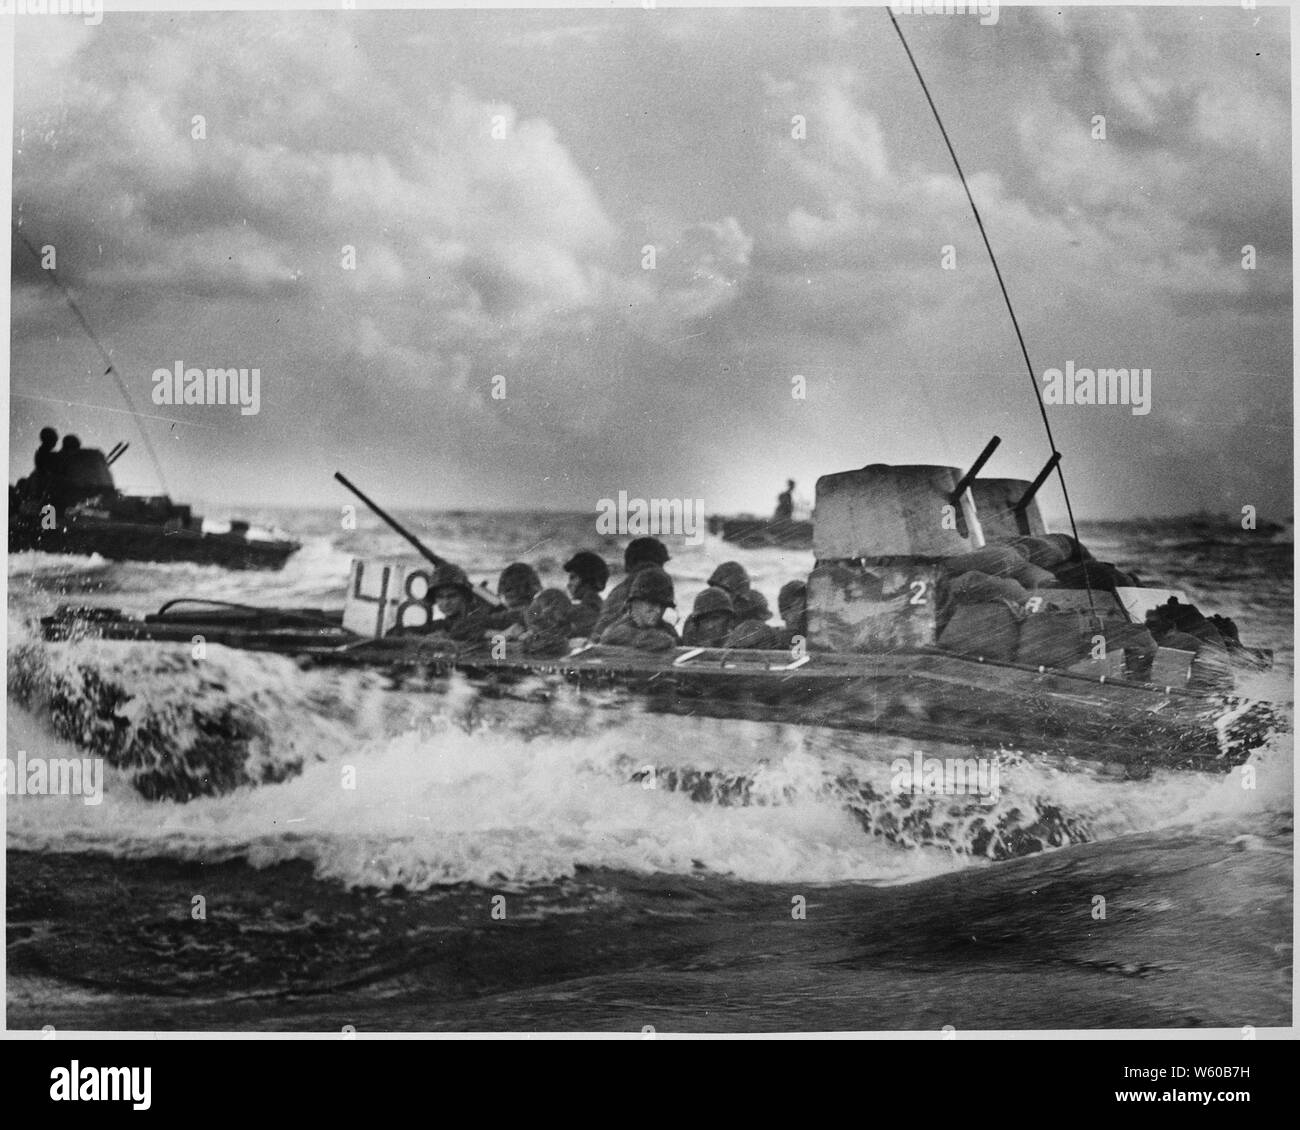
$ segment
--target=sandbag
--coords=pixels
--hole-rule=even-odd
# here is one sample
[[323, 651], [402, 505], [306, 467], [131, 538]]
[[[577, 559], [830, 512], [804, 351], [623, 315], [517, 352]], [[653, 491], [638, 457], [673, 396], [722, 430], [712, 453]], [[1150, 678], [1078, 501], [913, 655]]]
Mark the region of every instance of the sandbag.
[[1070, 535], [1054, 533], [1044, 535], [1044, 540], [1056, 546], [1064, 554], [1063, 561], [1093, 560], [1093, 555], [1079, 542]]
[[953, 556], [946, 559], [943, 564], [945, 571], [954, 576], [974, 571], [997, 577], [1012, 577], [1026, 562], [1025, 558], [1008, 546], [1000, 545], [988, 545], [969, 553]]
[[999, 577], [976, 571], [968, 571], [950, 581], [947, 589], [955, 602], [965, 604], [976, 604], [1000, 600], [1008, 600], [1022, 605], [1031, 595], [1019, 582], [1009, 577]]
[[1068, 551], [1045, 537], [1020, 536], [1003, 540], [1000, 544], [1004, 544], [1013, 549], [1033, 565], [1048, 571], [1065, 562], [1069, 555]]
[[1009, 662], [1015, 659], [1019, 626], [1015, 615], [1001, 600], [993, 602], [957, 605], [939, 637], [938, 646], [955, 654], [995, 661]]
[[1044, 587], [1055, 587], [1058, 583], [1054, 574], [1047, 569], [1038, 566], [1027, 561], [1014, 575], [1015, 580], [1027, 589], [1036, 589]]
[[943, 567], [950, 576], [956, 577], [969, 572], [978, 572], [994, 577], [1011, 578], [1026, 588], [1033, 588], [1043, 584], [1055, 583], [1054, 577], [1049, 573], [1033, 565], [1017, 551], [1006, 545], [990, 545], [969, 553], [947, 558]]
[[1118, 587], [1138, 587], [1138, 579], [1130, 574], [1125, 573], [1109, 563], [1089, 559], [1081, 562], [1068, 562], [1055, 568], [1053, 572], [1057, 584], [1066, 588], [1082, 589], [1090, 587], [1095, 590], [1112, 592]]

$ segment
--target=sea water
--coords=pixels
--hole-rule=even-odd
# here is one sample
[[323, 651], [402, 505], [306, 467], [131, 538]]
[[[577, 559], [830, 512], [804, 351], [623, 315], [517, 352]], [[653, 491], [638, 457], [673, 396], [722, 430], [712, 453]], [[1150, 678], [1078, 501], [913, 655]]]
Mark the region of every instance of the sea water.
[[[990, 755], [974, 733], [968, 747], [792, 726], [646, 714], [633, 703], [563, 694], [528, 703], [494, 701], [458, 679], [439, 695], [392, 683], [383, 672], [306, 668], [289, 658], [207, 646], [41, 641], [36, 621], [63, 602], [148, 611], [178, 595], [270, 606], [339, 607], [351, 557], [408, 557], [406, 544], [369, 518], [344, 531], [335, 511], [256, 514], [305, 541], [280, 574], [27, 554], [10, 558], [8, 757], [83, 758], [113, 750], [95, 806], [67, 794], [8, 798], [8, 1026], [100, 1029], [761, 1031], [1280, 1025], [1290, 1018], [1293, 619], [1292, 538], [1165, 522], [1097, 523], [1080, 531], [1095, 555], [1237, 620], [1244, 643], [1275, 649], [1275, 670], [1245, 677], [1244, 693], [1276, 704], [1284, 722], [1250, 760], [1252, 789], [1238, 775], [1158, 770], [1134, 780], [1085, 764], [1046, 763], [1031, 746], [998, 750], [997, 802], [961, 797], [922, 808], [888, 789], [895, 759]], [[480, 512], [405, 515], [423, 539], [482, 581], [514, 559], [534, 563], [546, 585], [563, 585], [562, 563], [580, 547], [620, 560], [622, 542], [596, 533], [591, 515]], [[811, 552], [737, 549], [713, 537], [669, 540], [679, 607], [685, 610], [719, 562], [740, 559], [771, 604], [784, 581], [809, 573]], [[210, 770], [235, 745], [255, 782], [227, 788]]]

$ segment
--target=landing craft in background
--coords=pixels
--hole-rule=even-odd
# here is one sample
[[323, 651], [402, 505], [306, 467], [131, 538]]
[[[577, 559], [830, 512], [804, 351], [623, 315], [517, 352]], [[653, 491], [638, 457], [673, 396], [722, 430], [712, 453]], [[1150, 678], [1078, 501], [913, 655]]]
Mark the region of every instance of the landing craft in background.
[[[62, 449], [52, 450], [58, 435], [48, 428], [42, 430], [34, 473], [9, 488], [9, 553], [36, 550], [57, 554], [100, 555], [108, 559], [211, 564], [233, 569], [279, 569], [302, 545], [282, 533], [258, 529], [241, 520], [212, 523], [192, 514], [189, 506], [174, 504], [167, 493], [148, 496], [126, 495], [117, 489], [110, 468], [130, 445], [117, 443], [107, 456], [98, 449], [82, 449], [76, 437], [65, 435]], [[17, 222], [12, 233], [40, 265], [45, 278], [56, 288], [105, 363], [104, 375], [112, 377], [136, 424], [160, 486], [167, 492], [162, 466], [128, 388], [105, 345], [98, 339], [72, 294]], [[255, 414], [260, 408], [260, 370], [255, 370], [251, 386], [236, 370], [208, 370], [211, 391], [223, 403], [227, 392], [234, 392], [243, 414]], [[184, 363], [177, 362], [176, 377], [179, 385]]]
[[750, 515], [728, 517], [715, 515], [708, 518], [709, 532], [729, 542], [748, 548], [778, 547], [799, 550], [812, 548], [813, 526], [811, 521], [794, 519], [793, 491], [796, 482], [787, 479], [787, 489], [779, 495], [776, 510], [769, 520]]
[[34, 550], [58, 554], [90, 555], [96, 553], [111, 560], [184, 561], [236, 569], [280, 569], [301, 544], [278, 532], [261, 530], [244, 521], [212, 522], [191, 513], [191, 507], [174, 503], [168, 495], [131, 496], [118, 491], [110, 468], [129, 446], [118, 443], [108, 454], [93, 448], [68, 448], [65, 438], [65, 451], [59, 451], [58, 474], [42, 474], [41, 469], [9, 488], [9, 553]]

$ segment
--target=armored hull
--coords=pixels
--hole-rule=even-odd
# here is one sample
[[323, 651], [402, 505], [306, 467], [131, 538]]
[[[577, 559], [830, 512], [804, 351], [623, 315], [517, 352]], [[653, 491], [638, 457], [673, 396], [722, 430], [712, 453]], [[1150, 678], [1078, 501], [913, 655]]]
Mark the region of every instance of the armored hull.
[[97, 553], [108, 559], [165, 562], [183, 561], [221, 566], [228, 569], [279, 570], [300, 546], [292, 541], [251, 539], [240, 532], [219, 533], [110, 519], [70, 518], [60, 530], [41, 530], [38, 522], [18, 518], [9, 523], [9, 552], [33, 550], [59, 554], [88, 555]]
[[150, 499], [114, 496], [71, 507], [51, 524], [42, 514], [39, 504], [16, 502], [11, 491], [8, 552], [35, 550], [58, 554], [86, 555], [97, 554], [109, 559], [166, 562], [185, 561], [239, 570], [279, 570], [300, 546], [297, 541], [272, 535], [258, 536], [246, 522], [211, 523], [190, 514], [189, 507], [177, 506], [164, 497]]
[[1130, 682], [1112, 677], [964, 657], [922, 647], [877, 654], [811, 653], [794, 659], [789, 652], [681, 648], [658, 655], [608, 646], [580, 646], [556, 658], [528, 656], [516, 644], [457, 646], [431, 636], [362, 637], [342, 628], [342, 613], [315, 609], [165, 608], [156, 614], [133, 618], [111, 609], [63, 609], [42, 622], [47, 639], [96, 638], [188, 644], [198, 635], [208, 644], [291, 655], [303, 663], [383, 669], [402, 688], [439, 691], [455, 672], [491, 695], [533, 700], [572, 688], [603, 709], [645, 708], [653, 712], [792, 724], [1017, 750], [1051, 759], [1082, 759], [1119, 766], [1137, 776], [1159, 767], [1226, 772], [1262, 743], [1276, 721], [1266, 705], [1241, 701], [1230, 695]]

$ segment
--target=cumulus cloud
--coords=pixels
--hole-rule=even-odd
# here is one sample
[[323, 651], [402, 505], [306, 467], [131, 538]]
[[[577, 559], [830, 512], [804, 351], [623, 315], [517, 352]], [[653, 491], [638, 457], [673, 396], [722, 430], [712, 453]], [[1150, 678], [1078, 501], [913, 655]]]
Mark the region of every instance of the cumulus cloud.
[[[871, 405], [873, 455], [913, 460], [932, 431], [888, 422], [917, 419], [921, 370], [928, 372], [927, 417], [966, 403], [949, 439], [963, 451], [1025, 413], [1023, 377], [972, 387], [970, 375], [1013, 371], [1018, 361], [965, 197], [887, 20], [876, 11], [732, 11], [123, 15], [94, 29], [72, 21], [23, 21], [15, 90], [14, 218], [35, 241], [57, 246], [59, 270], [134, 379], [176, 359], [262, 365], [265, 413], [231, 428], [169, 435], [193, 486], [213, 460], [238, 464], [229, 492], [320, 496], [327, 452], [349, 452], [423, 501], [421, 475], [440, 484], [433, 501], [567, 504], [641, 481], [716, 494], [763, 479], [756, 452], [805, 479], [863, 456], [858, 416]], [[1109, 348], [1191, 370], [1229, 364], [1267, 375], [1289, 365], [1289, 115], [1284, 26], [1261, 12], [1262, 30], [1202, 36], [1192, 15], [1165, 9], [1121, 14], [1005, 9], [996, 28], [955, 17], [906, 20], [1038, 354]], [[31, 256], [14, 246], [14, 380], [84, 404], [111, 396]], [[1182, 400], [1165, 448], [1231, 400], [1231, 390], [1205, 388]], [[1134, 444], [1128, 433], [1092, 435], [1083, 419], [1062, 423], [1079, 445], [1118, 455]], [[1262, 378], [1248, 388], [1276, 415], [1289, 409]], [[805, 405], [791, 403], [790, 374], [813, 377]], [[1264, 270], [1241, 271], [1240, 247], [1257, 245]], [[1107, 141], [1089, 136], [1093, 114], [1107, 114]], [[940, 266], [946, 246], [956, 248], [956, 271]], [[15, 415], [15, 435], [42, 421]]]
[[653, 288], [647, 291], [636, 322], [640, 330], [650, 337], [665, 340], [679, 334], [690, 334], [701, 319], [707, 319], [736, 301], [748, 271], [753, 242], [733, 216], [720, 221], [699, 223], [688, 226], [665, 248], [654, 247]]

